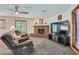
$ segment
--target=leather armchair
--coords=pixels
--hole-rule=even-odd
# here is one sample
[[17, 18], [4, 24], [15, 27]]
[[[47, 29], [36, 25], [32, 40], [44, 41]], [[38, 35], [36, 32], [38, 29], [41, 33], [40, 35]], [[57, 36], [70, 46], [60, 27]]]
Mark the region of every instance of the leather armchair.
[[[13, 53], [18, 55], [23, 54], [28, 54], [32, 53], [33, 49], [33, 45], [32, 41], [28, 40], [27, 41], [19, 42], [16, 43], [14, 39], [11, 34], [7, 33], [1, 36], [2, 41], [6, 44], [8, 48], [12, 50]], [[23, 39], [22, 37], [21, 41]]]

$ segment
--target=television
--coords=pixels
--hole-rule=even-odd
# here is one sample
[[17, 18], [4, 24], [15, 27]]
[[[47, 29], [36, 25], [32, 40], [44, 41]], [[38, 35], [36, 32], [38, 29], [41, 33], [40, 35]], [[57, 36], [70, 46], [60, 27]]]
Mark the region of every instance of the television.
[[60, 35], [67, 35], [67, 31], [65, 30], [60, 30]]

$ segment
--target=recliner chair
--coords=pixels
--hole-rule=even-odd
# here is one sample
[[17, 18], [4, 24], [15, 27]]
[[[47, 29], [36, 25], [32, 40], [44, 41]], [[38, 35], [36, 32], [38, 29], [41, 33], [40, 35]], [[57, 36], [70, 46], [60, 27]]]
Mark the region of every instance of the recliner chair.
[[[26, 54], [27, 55], [27, 54], [31, 54], [33, 50], [33, 44], [32, 41], [28, 40], [21, 42], [18, 41], [18, 43], [15, 42], [15, 41], [11, 34], [7, 33], [1, 36], [2, 41], [5, 43], [9, 49], [11, 49], [13, 53], [17, 55], [25, 55]], [[23, 38], [19, 40], [22, 40]], [[25, 38], [24, 39], [25, 39]]]

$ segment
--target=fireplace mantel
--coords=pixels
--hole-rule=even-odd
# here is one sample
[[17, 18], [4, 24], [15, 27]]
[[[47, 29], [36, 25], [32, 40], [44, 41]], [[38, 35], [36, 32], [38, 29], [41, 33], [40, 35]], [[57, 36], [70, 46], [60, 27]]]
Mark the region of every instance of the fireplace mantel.
[[44, 27], [42, 26], [47, 27], [48, 26], [49, 28], [49, 25], [34, 25], [34, 27], [42, 27], [40, 26]]

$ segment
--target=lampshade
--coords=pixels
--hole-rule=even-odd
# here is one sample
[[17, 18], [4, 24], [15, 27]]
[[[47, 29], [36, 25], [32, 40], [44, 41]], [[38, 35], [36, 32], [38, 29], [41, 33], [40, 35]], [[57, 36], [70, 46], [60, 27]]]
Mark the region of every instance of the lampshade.
[[13, 26], [11, 26], [10, 29], [10, 31], [15, 31], [15, 27]]

